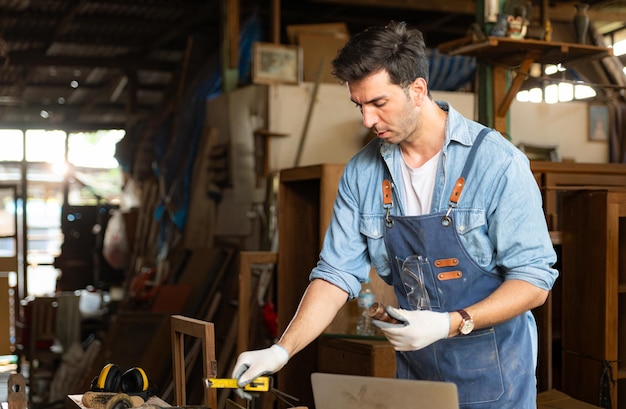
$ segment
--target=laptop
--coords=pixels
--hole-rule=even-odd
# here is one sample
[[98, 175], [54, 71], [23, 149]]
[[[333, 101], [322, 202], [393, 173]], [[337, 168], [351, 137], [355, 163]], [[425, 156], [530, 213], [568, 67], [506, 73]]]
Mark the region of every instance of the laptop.
[[349, 375], [322, 373], [317, 372], [311, 374], [311, 378], [315, 409], [459, 409], [457, 388], [455, 384], [447, 382], [424, 381]]

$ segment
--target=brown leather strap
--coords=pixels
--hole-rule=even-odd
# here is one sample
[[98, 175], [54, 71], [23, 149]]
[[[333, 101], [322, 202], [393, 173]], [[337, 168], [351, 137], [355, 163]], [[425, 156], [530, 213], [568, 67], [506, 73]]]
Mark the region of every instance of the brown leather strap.
[[457, 179], [457, 180], [451, 194], [449, 201], [455, 205], [457, 204], [465, 184], [465, 180], [462, 176]]
[[383, 204], [386, 205], [392, 205], [392, 198], [391, 183], [389, 180], [385, 179], [382, 183], [383, 197]]
[[439, 281], [445, 281], [449, 280], [458, 279], [462, 277], [462, 272], [458, 270], [454, 270], [456, 271], [443, 272], [439, 273], [438, 274], [437, 276]]
[[456, 266], [459, 264], [459, 260], [456, 258], [450, 258], [446, 259], [439, 259], [434, 261], [434, 263], [435, 267], [439, 267], [440, 268], [445, 267]]

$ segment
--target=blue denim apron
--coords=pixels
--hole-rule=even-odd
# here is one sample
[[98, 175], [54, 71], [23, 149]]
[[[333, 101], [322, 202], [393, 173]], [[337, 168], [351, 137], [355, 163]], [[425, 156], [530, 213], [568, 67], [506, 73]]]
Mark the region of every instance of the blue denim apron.
[[[505, 409], [536, 408], [536, 385], [534, 356], [527, 314], [522, 314], [500, 325], [476, 330], [469, 334], [441, 340], [421, 350], [406, 352], [396, 352], [397, 378], [454, 382], [458, 387], [460, 404], [462, 409], [490, 408]], [[427, 289], [433, 311], [450, 312], [467, 307], [485, 298], [497, 289], [503, 281], [501, 277], [483, 269], [471, 259], [459, 239], [454, 221], [456, 205], [475, 156], [478, 147], [490, 129], [486, 128], [478, 135], [451, 196], [448, 211], [420, 216], [390, 216], [389, 211], [391, 205], [391, 186], [388, 181], [383, 181], [383, 192], [387, 216], [384, 240], [391, 261], [394, 290], [401, 309], [410, 309], [398, 266], [394, 259], [405, 259], [413, 254], [429, 258], [424, 270], [424, 283]]]

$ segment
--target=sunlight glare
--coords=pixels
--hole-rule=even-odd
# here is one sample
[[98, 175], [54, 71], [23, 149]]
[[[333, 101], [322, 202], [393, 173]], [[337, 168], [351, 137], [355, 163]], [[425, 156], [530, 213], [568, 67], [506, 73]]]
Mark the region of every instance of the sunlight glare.
[[529, 97], [530, 102], [537, 103], [543, 102], [542, 101], [543, 97], [543, 93], [541, 89], [542, 88], [534, 88], [529, 91]]
[[544, 92], [545, 90], [545, 96], [544, 98], [546, 103], [552, 104], [557, 103], [559, 102], [559, 98], [558, 85], [556, 84], [551, 84], [547, 86], [546, 86]]

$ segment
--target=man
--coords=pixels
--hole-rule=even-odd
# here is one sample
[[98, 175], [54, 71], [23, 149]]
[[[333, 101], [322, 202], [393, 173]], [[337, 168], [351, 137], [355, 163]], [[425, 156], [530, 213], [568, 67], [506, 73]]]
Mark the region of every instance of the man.
[[[454, 382], [458, 388], [461, 408], [536, 408], [536, 387], [537, 327], [530, 310], [543, 304], [558, 274], [552, 267], [556, 260], [543, 213], [541, 196], [526, 157], [500, 134], [466, 118], [445, 103], [432, 101], [428, 87], [428, 64], [422, 32], [395, 21], [384, 27], [372, 27], [353, 37], [332, 61], [336, 78], [347, 85], [351, 99], [361, 111], [364, 124], [379, 136], [350, 160], [341, 179], [331, 221], [318, 262], [310, 275], [311, 281], [290, 324], [276, 344], [267, 349], [241, 353], [232, 373], [241, 387], [258, 376], [279, 371], [291, 357], [320, 335], [346, 300], [355, 298], [372, 265], [383, 280], [393, 286], [400, 308], [387, 307], [388, 314], [402, 322], [398, 324], [375, 321], [396, 350], [397, 377]], [[401, 262], [414, 254], [428, 259], [423, 276], [432, 310], [415, 310], [410, 307], [402, 280]]]

